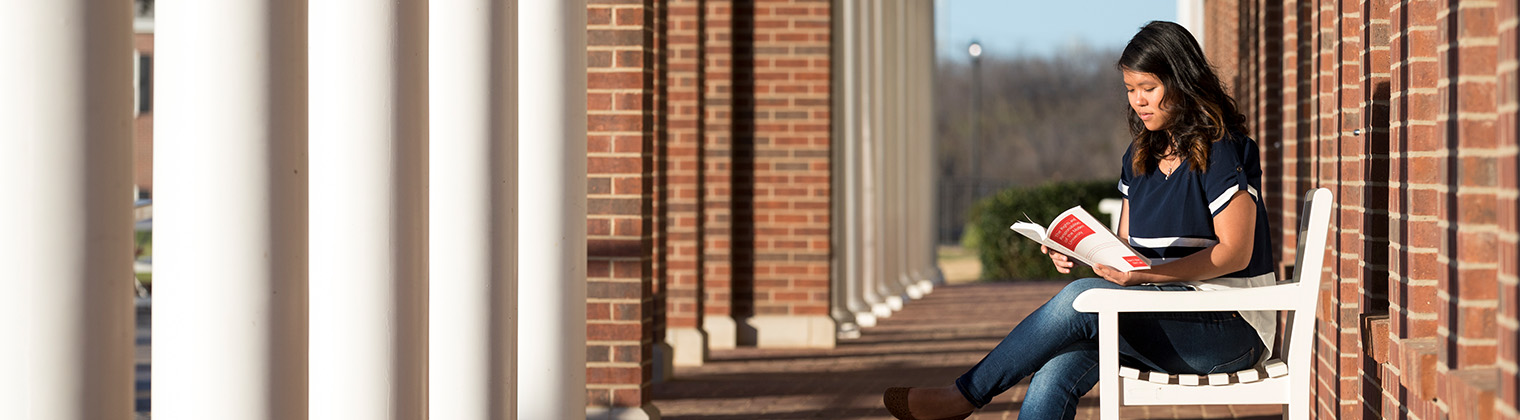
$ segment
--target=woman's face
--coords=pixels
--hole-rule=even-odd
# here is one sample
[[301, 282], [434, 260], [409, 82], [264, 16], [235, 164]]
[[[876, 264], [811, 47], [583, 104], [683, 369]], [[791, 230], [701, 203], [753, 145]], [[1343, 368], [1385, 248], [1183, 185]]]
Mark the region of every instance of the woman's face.
[[1171, 119], [1171, 114], [1161, 106], [1165, 92], [1165, 88], [1154, 74], [1125, 70], [1123, 70], [1123, 78], [1128, 97], [1128, 102], [1132, 109], [1143, 122], [1147, 130], [1154, 131], [1161, 131], [1167, 127]]

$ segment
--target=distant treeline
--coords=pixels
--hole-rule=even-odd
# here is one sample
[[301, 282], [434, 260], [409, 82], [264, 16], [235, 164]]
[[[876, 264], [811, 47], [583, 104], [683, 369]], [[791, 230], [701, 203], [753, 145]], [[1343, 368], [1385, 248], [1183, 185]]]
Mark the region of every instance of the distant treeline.
[[[939, 60], [936, 84], [937, 129], [941, 176], [959, 183], [972, 178], [972, 155], [979, 156], [982, 190], [1033, 185], [1052, 180], [1117, 179], [1120, 161], [1130, 139], [1124, 122], [1128, 110], [1121, 76], [1114, 66], [1120, 51], [1077, 48], [1056, 56], [1028, 56], [1004, 58], [984, 54], [980, 63], [980, 81], [974, 80], [970, 59]], [[980, 90], [980, 108], [974, 105], [975, 90]], [[973, 132], [981, 138], [973, 143]], [[979, 130], [972, 129], [979, 122]]]

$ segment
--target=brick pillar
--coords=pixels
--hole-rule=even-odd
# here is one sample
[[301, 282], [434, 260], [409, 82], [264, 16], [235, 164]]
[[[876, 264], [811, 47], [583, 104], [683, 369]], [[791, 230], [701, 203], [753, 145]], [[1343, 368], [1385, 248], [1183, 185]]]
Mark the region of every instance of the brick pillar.
[[1520, 82], [1520, 30], [1520, 6], [1512, 2], [1499, 2], [1495, 15], [1498, 27], [1498, 46], [1497, 85], [1495, 89], [1498, 99], [1496, 138], [1498, 150], [1496, 167], [1500, 191], [1508, 193], [1510, 197], [1497, 200], [1495, 211], [1501, 236], [1497, 241], [1496, 251], [1499, 258], [1497, 297], [1498, 305], [1497, 330], [1498, 401], [1496, 405], [1496, 418], [1515, 419], [1520, 417], [1520, 399], [1517, 395], [1517, 387], [1520, 383], [1517, 367], [1520, 350], [1517, 340], [1520, 335], [1520, 314], [1516, 307], [1520, 299], [1516, 286], [1520, 276], [1520, 265], [1515, 256], [1520, 254], [1517, 238], [1520, 234], [1520, 213], [1515, 192], [1520, 190], [1520, 171], [1517, 167], [1517, 148], [1520, 142]]
[[1391, 0], [1360, 0], [1359, 11], [1365, 16], [1362, 29], [1360, 58], [1362, 69], [1360, 77], [1362, 122], [1357, 128], [1361, 129], [1361, 155], [1365, 156], [1361, 173], [1365, 182], [1361, 195], [1361, 259], [1358, 275], [1361, 279], [1360, 315], [1357, 358], [1354, 373], [1359, 390], [1355, 396], [1360, 399], [1358, 410], [1363, 418], [1380, 417], [1383, 394], [1382, 364], [1387, 361], [1388, 325], [1388, 305], [1390, 241], [1389, 229], [1393, 221], [1389, 209], [1391, 184], [1389, 180], [1390, 162], [1389, 133], [1390, 115], [1389, 98], [1391, 93], [1389, 44]]
[[653, 339], [652, 222], [652, 179], [654, 148], [654, 86], [653, 0], [630, 3], [613, 0], [594, 0], [587, 3], [588, 89], [587, 282], [587, 357], [588, 417], [639, 418], [658, 414], [649, 403]]
[[1436, 62], [1437, 36], [1435, 26], [1438, 3], [1433, 0], [1406, 0], [1395, 3], [1390, 16], [1393, 38], [1390, 42], [1391, 75], [1390, 180], [1399, 187], [1391, 190], [1389, 212], [1396, 217], [1390, 229], [1390, 270], [1392, 284], [1390, 288], [1390, 312], [1398, 315], [1390, 318], [1390, 333], [1396, 341], [1390, 348], [1390, 368], [1384, 372], [1385, 413], [1407, 410], [1413, 414], [1433, 411], [1435, 363], [1436, 359], [1437, 277], [1443, 269], [1437, 255], [1442, 235], [1438, 227], [1438, 192], [1442, 161], [1433, 154], [1443, 152], [1436, 125], [1439, 99], [1436, 90], [1440, 70]]
[[1488, 418], [1492, 415], [1497, 378], [1495, 364], [1497, 347], [1498, 279], [1499, 258], [1514, 259], [1516, 255], [1501, 256], [1495, 252], [1500, 233], [1496, 211], [1500, 186], [1494, 157], [1500, 152], [1496, 136], [1497, 97], [1498, 28], [1495, 16], [1498, 2], [1467, 2], [1447, 1], [1445, 15], [1438, 27], [1443, 36], [1438, 62], [1443, 70], [1443, 115], [1438, 124], [1446, 136], [1446, 196], [1441, 219], [1445, 224], [1443, 251], [1447, 256], [1445, 307], [1438, 312], [1443, 328], [1437, 331], [1443, 340], [1441, 363], [1446, 377], [1437, 381], [1445, 387], [1439, 391], [1452, 418]]
[[707, 346], [706, 334], [702, 330], [701, 284], [702, 220], [700, 171], [702, 146], [702, 80], [701, 63], [703, 51], [700, 39], [703, 21], [702, 0], [671, 0], [668, 5], [666, 57], [668, 99], [665, 110], [669, 129], [665, 142], [665, 161], [664, 218], [668, 221], [664, 245], [666, 260], [664, 275], [666, 290], [666, 341], [672, 347], [675, 365], [696, 366], [703, 363]]
[[751, 68], [735, 80], [735, 107], [748, 103], [754, 106], [735, 127], [736, 223], [753, 226], [745, 232], [735, 232], [735, 248], [749, 248], [752, 265], [752, 316], [746, 321], [756, 332], [756, 345], [763, 347], [833, 347], [836, 327], [829, 316], [830, 184], [830, 124], [829, 103], [830, 81], [830, 4], [823, 1], [790, 0], [736, 7], [735, 69]]
[[733, 115], [733, 0], [704, 0], [704, 19], [700, 36], [703, 44], [701, 65], [702, 76], [701, 142], [700, 169], [701, 246], [700, 263], [703, 318], [701, 328], [707, 334], [709, 349], [731, 349], [737, 346], [738, 328], [734, 318], [732, 233], [733, 219], [732, 187], [734, 122]]
[[1227, 92], [1238, 99], [1243, 96], [1241, 89], [1246, 88], [1237, 80], [1242, 73], [1236, 65], [1240, 58], [1239, 29], [1241, 0], [1208, 0], [1203, 2], [1206, 23], [1204, 29], [1206, 42], [1202, 43], [1208, 59], [1216, 68], [1217, 75], [1224, 84]]
[[1366, 165], [1365, 136], [1353, 132], [1366, 126], [1363, 112], [1362, 65], [1361, 61], [1363, 21], [1360, 0], [1338, 0], [1335, 6], [1335, 73], [1332, 79], [1334, 110], [1323, 125], [1332, 153], [1327, 160], [1334, 163], [1334, 169], [1325, 171], [1326, 177], [1333, 176], [1333, 184], [1339, 206], [1331, 218], [1338, 221], [1332, 254], [1335, 258], [1335, 286], [1331, 293], [1334, 312], [1324, 314], [1327, 318], [1333, 315], [1337, 329], [1334, 337], [1335, 349], [1334, 366], [1337, 402], [1336, 418], [1359, 419], [1362, 413], [1357, 401], [1361, 393], [1361, 379], [1358, 374], [1362, 354], [1360, 334], [1362, 307], [1362, 265], [1368, 249], [1364, 248]]

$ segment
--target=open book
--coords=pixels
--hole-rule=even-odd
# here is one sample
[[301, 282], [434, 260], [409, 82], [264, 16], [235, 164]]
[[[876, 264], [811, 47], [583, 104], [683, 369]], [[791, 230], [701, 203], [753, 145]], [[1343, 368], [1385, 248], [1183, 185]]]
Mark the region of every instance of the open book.
[[1059, 214], [1049, 229], [1032, 222], [1017, 222], [1009, 228], [1052, 249], [1074, 258], [1090, 266], [1102, 264], [1124, 272], [1151, 268], [1150, 261], [1120, 240], [1079, 205]]

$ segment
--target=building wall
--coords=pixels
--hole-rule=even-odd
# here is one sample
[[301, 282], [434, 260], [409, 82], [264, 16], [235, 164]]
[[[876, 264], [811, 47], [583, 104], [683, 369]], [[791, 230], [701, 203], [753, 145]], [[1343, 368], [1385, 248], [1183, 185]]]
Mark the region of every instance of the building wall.
[[[1213, 62], [1249, 85], [1233, 87], [1261, 142], [1268, 178], [1264, 183], [1273, 222], [1282, 227], [1296, 226], [1298, 193], [1313, 187], [1329, 187], [1338, 197], [1327, 273], [1332, 277], [1319, 311], [1315, 392], [1316, 418], [1516, 418], [1516, 328], [1517, 204], [1516, 143], [1516, 8], [1514, 2], [1459, 0], [1251, 0], [1228, 12], [1210, 7], [1209, 27], [1219, 27], [1214, 18], [1236, 23], [1241, 50], [1235, 57], [1210, 48]], [[1287, 231], [1277, 238], [1284, 262], [1291, 262], [1295, 238]]]
[[588, 4], [588, 294], [587, 307], [588, 405], [616, 410], [646, 406], [656, 370], [669, 375], [658, 348], [669, 342], [677, 363], [700, 364], [709, 348], [731, 348], [739, 344], [790, 347], [832, 346], [835, 331], [829, 319], [830, 227], [830, 8], [827, 0], [797, 0], [757, 3], [722, 0], [590, 0]]
[[609, 407], [639, 407], [649, 401], [648, 388], [652, 379], [655, 299], [653, 265], [657, 255], [654, 248], [654, 171], [656, 138], [659, 132], [655, 123], [657, 97], [655, 19], [659, 10], [655, 1], [629, 2], [610, 0], [587, 1], [588, 124], [587, 319], [587, 380], [589, 405]]
[[736, 301], [748, 303], [747, 314], [762, 346], [772, 339], [779, 345], [811, 345], [822, 339], [831, 347], [834, 333], [832, 322], [807, 341], [793, 341], [794, 324], [778, 324], [765, 321], [780, 318], [809, 318], [827, 321], [829, 305], [830, 195], [830, 2], [814, 0], [794, 0], [735, 4], [734, 86], [735, 128], [734, 137], [735, 257], [738, 271]]

